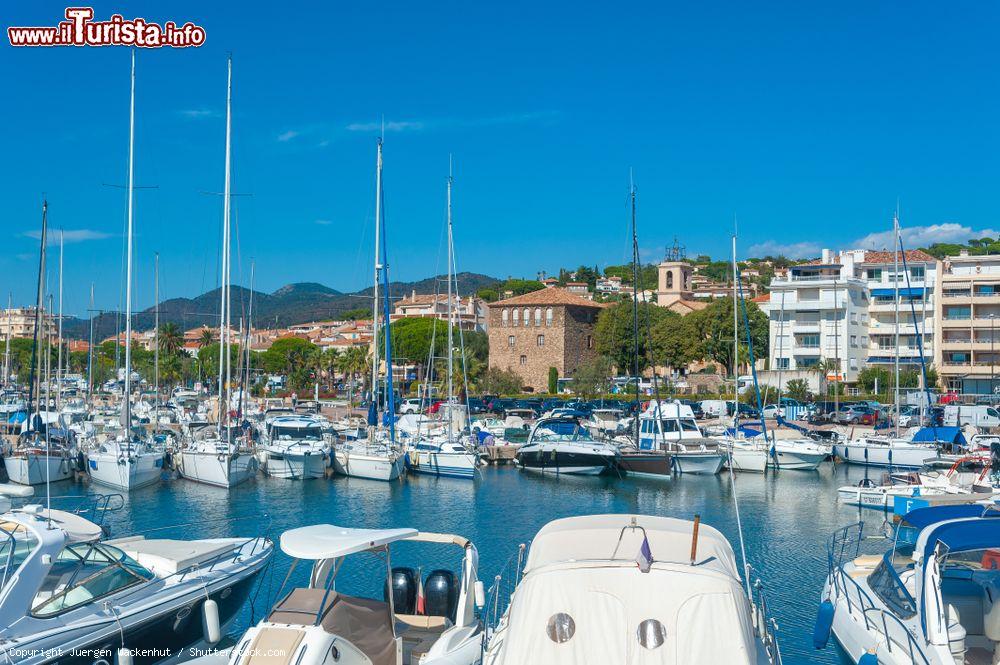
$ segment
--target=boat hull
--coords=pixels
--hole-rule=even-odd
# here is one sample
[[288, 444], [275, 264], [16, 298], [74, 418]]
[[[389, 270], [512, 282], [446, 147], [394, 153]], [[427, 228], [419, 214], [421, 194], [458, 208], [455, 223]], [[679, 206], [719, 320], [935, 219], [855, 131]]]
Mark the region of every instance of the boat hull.
[[30, 453], [5, 458], [4, 462], [10, 481], [21, 485], [38, 485], [72, 478], [72, 461], [66, 457]]
[[390, 481], [398, 479], [403, 473], [406, 467], [405, 456], [390, 456], [342, 450], [336, 453], [334, 457], [334, 467], [336, 472], [346, 476], [371, 480]]
[[[790, 470], [816, 470], [826, 459], [828, 455], [824, 452], [813, 452], [789, 450], [783, 450], [779, 448], [775, 452], [778, 468]], [[773, 457], [769, 461], [769, 465], [774, 466], [775, 463]]]
[[407, 452], [406, 461], [407, 470], [414, 473], [433, 476], [472, 479], [479, 464], [478, 453], [437, 452], [424, 450], [416, 451], [411, 451]]
[[874, 466], [880, 466], [906, 468], [921, 468], [926, 462], [938, 458], [938, 454], [934, 449], [914, 446], [888, 446], [842, 443], [834, 444], [833, 453], [847, 463]]
[[678, 473], [701, 475], [714, 475], [720, 472], [725, 462], [725, 457], [720, 453], [689, 453], [683, 452], [674, 454], [673, 459], [675, 467]]
[[264, 453], [266, 461], [264, 467], [265, 474], [272, 477], [286, 479], [313, 479], [325, 477], [326, 455], [317, 453], [274, 451], [268, 450]]
[[758, 473], [764, 473], [768, 465], [769, 457], [766, 451], [762, 449], [742, 449], [738, 447], [734, 447], [730, 456], [731, 462], [735, 471]]
[[619, 468], [629, 475], [634, 476], [666, 480], [672, 478], [674, 471], [672, 458], [668, 454], [651, 452], [650, 453], [631, 452], [620, 454], [618, 462]]
[[118, 457], [108, 454], [100, 453], [88, 455], [88, 469], [92, 482], [107, 487], [123, 491], [129, 491], [153, 485], [161, 480], [163, 462], [163, 456], [148, 454], [129, 457]]
[[600, 475], [610, 471], [614, 468], [615, 460], [609, 456], [586, 452], [580, 452], [524, 446], [517, 453], [517, 461], [523, 470], [541, 473], [580, 475]]
[[258, 464], [256, 459], [252, 454], [243, 452], [232, 455], [222, 454], [214, 454], [202, 451], [185, 451], [180, 454], [181, 463], [179, 469], [181, 476], [189, 480], [218, 487], [229, 488], [234, 487], [250, 479], [256, 472]]

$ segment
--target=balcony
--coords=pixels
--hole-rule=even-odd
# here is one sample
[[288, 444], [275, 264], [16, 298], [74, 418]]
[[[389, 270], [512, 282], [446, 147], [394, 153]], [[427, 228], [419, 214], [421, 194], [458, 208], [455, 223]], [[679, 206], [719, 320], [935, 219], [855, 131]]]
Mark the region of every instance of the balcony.
[[820, 346], [808, 346], [796, 345], [793, 349], [793, 354], [797, 356], [817, 356], [821, 355], [821, 350]]

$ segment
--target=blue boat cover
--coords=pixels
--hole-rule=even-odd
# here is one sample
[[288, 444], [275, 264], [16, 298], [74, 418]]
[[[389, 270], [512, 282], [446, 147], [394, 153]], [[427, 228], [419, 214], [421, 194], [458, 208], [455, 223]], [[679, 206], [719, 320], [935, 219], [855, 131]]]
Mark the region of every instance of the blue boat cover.
[[968, 444], [960, 427], [926, 427], [919, 430], [912, 438], [912, 442], [939, 442], [957, 444], [964, 447]]
[[923, 554], [925, 561], [930, 561], [938, 542], [944, 543], [952, 553], [983, 549], [1000, 547], [1000, 519], [972, 519], [953, 522], [948, 522], [932, 528], [935, 530], [928, 536]]
[[902, 518], [904, 522], [916, 528], [921, 529], [936, 523], [949, 520], [985, 516], [993, 516], [1000, 517], [1000, 513], [988, 512], [982, 504], [958, 504], [917, 508], [905, 514]]
[[[762, 431], [748, 427], [742, 424], [739, 428], [739, 432], [742, 433], [745, 438], [751, 438], [762, 435]], [[726, 428], [726, 434], [730, 436], [737, 436], [735, 431], [732, 427]]]

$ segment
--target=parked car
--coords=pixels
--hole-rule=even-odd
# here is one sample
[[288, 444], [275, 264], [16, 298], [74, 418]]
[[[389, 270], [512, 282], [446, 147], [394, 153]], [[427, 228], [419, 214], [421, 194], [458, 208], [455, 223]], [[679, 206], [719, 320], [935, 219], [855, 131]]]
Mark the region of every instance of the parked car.
[[[862, 403], [851, 403], [843, 406], [834, 416], [834, 421], [840, 424], [874, 424], [876, 411], [866, 404]], [[865, 422], [867, 420], [872, 422]]]
[[482, 399], [471, 397], [468, 400], [468, 406], [470, 415], [476, 415], [486, 413], [486, 406]]
[[406, 398], [400, 403], [399, 410], [401, 414], [416, 414], [420, 412], [421, 404], [421, 398]]

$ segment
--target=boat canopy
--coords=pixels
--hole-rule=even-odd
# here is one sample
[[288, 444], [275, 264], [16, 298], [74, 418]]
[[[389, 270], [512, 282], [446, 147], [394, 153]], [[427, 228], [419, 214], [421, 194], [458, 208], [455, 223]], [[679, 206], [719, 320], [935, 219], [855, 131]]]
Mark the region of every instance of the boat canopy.
[[320, 560], [337, 558], [383, 546], [393, 542], [417, 535], [418, 531], [410, 528], [394, 529], [369, 529], [349, 528], [326, 524], [320, 524], [293, 529], [282, 533], [280, 537], [280, 545], [283, 552], [291, 557], [307, 560]]
[[998, 513], [986, 513], [990, 509], [982, 504], [971, 504], [946, 505], [917, 508], [906, 513], [902, 518], [906, 524], [918, 529], [922, 529], [933, 524], [950, 520], [976, 517], [995, 516], [1000, 517]]
[[1000, 519], [995, 519], [1000, 516], [993, 512], [994, 518], [979, 517], [956, 519], [940, 522], [922, 531], [917, 542], [917, 552], [922, 553], [921, 561], [925, 562], [930, 561], [939, 542], [946, 546], [950, 553], [1000, 547]]
[[[653, 562], [690, 564], [693, 522], [680, 519], [639, 515], [610, 514], [566, 518], [553, 521], [542, 528], [532, 541], [524, 572], [551, 564], [571, 561], [620, 560], [624, 562], [634, 562], [643, 545], [643, 536], [647, 539]], [[713, 527], [701, 523], [699, 530], [695, 571], [705, 568], [739, 579], [738, 569], [732, 547], [723, 535]]]
[[913, 435], [912, 441], [917, 443], [922, 442], [937, 442], [955, 444], [964, 447], [968, 445], [960, 427], [924, 427]]

